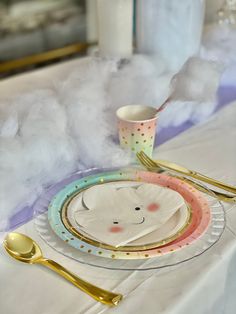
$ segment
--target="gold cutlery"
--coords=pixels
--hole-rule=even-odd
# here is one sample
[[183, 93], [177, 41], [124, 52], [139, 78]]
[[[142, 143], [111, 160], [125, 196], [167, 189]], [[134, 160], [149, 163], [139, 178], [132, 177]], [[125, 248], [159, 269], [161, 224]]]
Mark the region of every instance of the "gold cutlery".
[[230, 203], [236, 203], [236, 196], [223, 193], [224, 192], [219, 192], [212, 189], [207, 188], [196, 182], [190, 179], [185, 177], [175, 176], [177, 178], [188, 183], [194, 187], [198, 190], [209, 195], [218, 199], [221, 201], [227, 202]]
[[[197, 189], [203, 192], [212, 196], [214, 196], [220, 200], [223, 201], [231, 203], [236, 203], [236, 195], [231, 195], [220, 192], [203, 186], [197, 182], [190, 179], [191, 178], [182, 177], [175, 175], [173, 176], [177, 177], [177, 178], [185, 181], [192, 185]], [[158, 172], [158, 171], [167, 169], [167, 167], [162, 166], [159, 162], [159, 159], [157, 162], [148, 157], [144, 152], [139, 152], [141, 153], [137, 153], [137, 157], [141, 164], [143, 165], [150, 171]], [[177, 172], [177, 171], [169, 167], [168, 170], [173, 170]]]
[[22, 234], [13, 232], [8, 234], [5, 239], [3, 243], [4, 246], [9, 255], [17, 260], [25, 263], [34, 264], [40, 264], [52, 270], [63, 277], [67, 280], [86, 293], [92, 297], [96, 300], [104, 304], [111, 306], [116, 306], [122, 299], [122, 295], [104, 290], [89, 283], [78, 277], [74, 274], [69, 271], [65, 268], [54, 261], [43, 257], [42, 252], [40, 248], [37, 243], [27, 236]]
[[168, 161], [160, 160], [153, 160], [146, 155], [142, 150], [139, 154], [138, 152], [137, 155], [142, 156], [140, 157], [147, 159], [145, 160], [151, 164], [149, 165], [151, 165], [163, 168], [170, 170], [175, 171], [184, 175], [192, 177], [196, 179], [204, 182], [217, 187], [219, 188], [236, 194], [236, 187], [229, 185], [214, 179], [192, 170], [190, 170], [184, 167]]

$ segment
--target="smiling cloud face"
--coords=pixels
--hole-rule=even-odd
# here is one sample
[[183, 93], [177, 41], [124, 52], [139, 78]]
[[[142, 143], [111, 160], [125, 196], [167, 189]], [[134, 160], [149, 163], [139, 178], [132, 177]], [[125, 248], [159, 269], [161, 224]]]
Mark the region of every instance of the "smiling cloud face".
[[110, 184], [98, 185], [91, 187], [83, 193], [82, 204], [85, 210], [80, 210], [75, 213], [75, 220], [82, 229], [93, 237], [100, 241], [117, 247], [123, 245], [159, 228], [168, 221], [179, 208], [184, 205], [184, 200], [180, 194], [172, 190], [152, 184], [145, 183], [138, 186], [118, 188]]

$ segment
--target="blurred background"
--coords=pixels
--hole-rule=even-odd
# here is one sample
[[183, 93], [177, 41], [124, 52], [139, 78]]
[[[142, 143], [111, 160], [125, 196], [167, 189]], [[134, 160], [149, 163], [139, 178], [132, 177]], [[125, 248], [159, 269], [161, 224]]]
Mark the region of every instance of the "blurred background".
[[[86, 42], [86, 0], [0, 0], [0, 65], [6, 63], [9, 67], [9, 61], [15, 60], [34, 55], [39, 55], [38, 59], [43, 58], [41, 66], [46, 63], [59, 61], [63, 58], [68, 57], [77, 52], [82, 54], [86, 48], [82, 45], [62, 51], [55, 53], [55, 59], [53, 54], [48, 56], [43, 53], [60, 48], [67, 47], [74, 44]], [[5, 76], [15, 72], [10, 66]], [[31, 67], [33, 62], [28, 62]]]
[[[0, 78], [4, 78], [19, 73], [79, 56], [83, 56], [87, 54], [92, 44], [97, 42], [97, 17], [96, 0], [0, 0]], [[226, 3], [235, 0], [206, 0], [206, 22], [213, 22], [217, 17], [218, 10]]]

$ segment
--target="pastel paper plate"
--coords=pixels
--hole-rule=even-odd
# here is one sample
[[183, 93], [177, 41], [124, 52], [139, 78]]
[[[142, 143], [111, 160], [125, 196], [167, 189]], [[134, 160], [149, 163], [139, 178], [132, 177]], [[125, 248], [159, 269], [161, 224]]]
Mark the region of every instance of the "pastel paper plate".
[[[108, 202], [103, 196], [99, 185], [94, 201], [96, 207], [100, 198], [102, 202], [99, 212], [95, 212], [95, 217], [92, 216], [91, 225], [92, 232], [82, 227], [84, 218], [90, 219], [89, 213], [89, 209], [84, 202], [84, 196], [88, 190], [78, 192], [71, 196], [65, 203], [61, 212], [64, 225], [78, 238], [95, 246], [111, 250], [120, 251], [136, 251], [145, 250], [161, 246], [174, 240], [184, 232], [189, 224], [191, 219], [191, 209], [178, 194], [179, 205], [174, 209], [176, 198], [173, 197], [173, 190], [166, 188], [161, 188], [157, 185], [144, 184], [146, 189], [153, 192], [147, 195], [146, 200], [149, 204], [149, 200], [157, 199], [158, 200], [162, 198], [162, 202], [166, 206], [162, 209], [167, 216], [161, 218], [167, 218], [159, 228], [157, 224], [161, 217], [156, 215], [160, 213], [161, 206], [154, 212], [152, 206], [150, 211], [144, 207], [145, 202], [143, 193], [140, 195], [129, 193], [133, 189], [136, 191], [140, 186], [140, 182], [124, 181], [104, 183], [102, 186], [108, 187], [108, 191], [113, 190], [121, 192], [113, 198], [110, 193]], [[110, 243], [112, 237], [117, 238], [117, 233], [111, 234], [110, 229], [121, 228], [124, 238], [131, 237], [135, 237], [136, 233], [141, 235], [134, 240], [122, 246], [115, 247], [115, 246], [106, 242], [107, 237]], [[102, 225], [98, 227], [101, 229], [103, 239], [93, 236], [97, 226], [98, 222]], [[143, 220], [141, 224], [131, 223]], [[125, 197], [128, 196], [128, 204], [126, 204]], [[173, 207], [173, 214], [168, 218]], [[162, 194], [156, 195], [161, 190]], [[140, 206], [136, 212], [136, 206]], [[108, 221], [108, 229], [105, 221]], [[168, 194], [170, 202], [168, 204]], [[119, 212], [123, 210], [123, 213]], [[133, 229], [135, 233], [132, 233]]]
[[[73, 247], [81, 251], [95, 256], [116, 259], [142, 259], [160, 256], [176, 251], [184, 247], [189, 245], [201, 237], [205, 232], [211, 221], [211, 211], [208, 203], [201, 193], [188, 184], [176, 178], [164, 174], [160, 174], [130, 169], [132, 170], [114, 171], [109, 171], [89, 176], [75, 181], [67, 185], [54, 197], [49, 206], [48, 213], [49, 223], [56, 234], [64, 241]], [[183, 233], [179, 234], [177, 238], [166, 245], [145, 250], [129, 251], [110, 250], [103, 247], [99, 247], [85, 241], [77, 237], [77, 233], [73, 228], [69, 228], [65, 225], [64, 220], [65, 216], [62, 210], [68, 200], [80, 191], [94, 185], [120, 181], [146, 182], [155, 184], [172, 189], [180, 193], [183, 197], [188, 205], [191, 209], [191, 220]]]

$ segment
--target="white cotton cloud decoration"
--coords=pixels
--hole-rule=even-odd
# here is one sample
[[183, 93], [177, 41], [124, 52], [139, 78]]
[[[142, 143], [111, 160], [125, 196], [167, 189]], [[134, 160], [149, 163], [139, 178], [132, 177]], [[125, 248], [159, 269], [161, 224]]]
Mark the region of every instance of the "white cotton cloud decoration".
[[172, 93], [168, 104], [163, 111], [160, 112], [159, 121], [159, 129], [170, 126], [178, 126], [187, 121], [197, 123], [205, 120], [213, 114], [217, 104], [217, 90], [223, 70], [223, 65], [213, 61], [208, 61], [202, 58], [196, 57], [192, 57], [184, 64], [182, 68], [174, 77], [171, 84], [172, 86]]
[[208, 61], [198, 57], [189, 58], [180, 71], [175, 75], [175, 79], [173, 81], [173, 93], [171, 97], [174, 100], [190, 101], [205, 102], [215, 101], [216, 97], [216, 91], [218, 87], [221, 74], [223, 70], [223, 66], [216, 62], [212, 61]]
[[[4, 228], [14, 214], [27, 205], [31, 206], [36, 199], [45, 188], [59, 181], [75, 171], [93, 167], [110, 167], [127, 165], [130, 161], [129, 156], [119, 147], [115, 112], [118, 107], [129, 104], [140, 104], [151, 105], [157, 108], [167, 99], [170, 91], [170, 82], [173, 75], [168, 69], [168, 65], [157, 56], [133, 55], [129, 61], [123, 65], [115, 60], [108, 60], [90, 57], [81, 59], [77, 66], [72, 72], [65, 74], [63, 79], [53, 78], [46, 88], [32, 90], [18, 95], [9, 95], [9, 99], [0, 101], [0, 230]], [[160, 114], [158, 122], [159, 129], [169, 126], [177, 125], [187, 120], [196, 121], [209, 116], [213, 112], [216, 105], [214, 97], [219, 78], [220, 71], [211, 63], [196, 58], [190, 60], [179, 75], [176, 90], [178, 100], [172, 101]]]
[[97, 185], [90, 188], [83, 193], [82, 202], [83, 210], [80, 206], [75, 213], [75, 219], [78, 225], [88, 234], [100, 241], [117, 247], [126, 244], [143, 236], [163, 226], [175, 213], [179, 209], [184, 205], [184, 199], [178, 192], [153, 184], [146, 183], [133, 187], [127, 187], [117, 188], [108, 184], [102, 185]]

